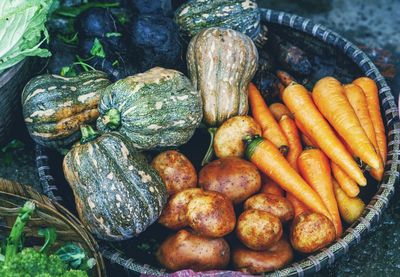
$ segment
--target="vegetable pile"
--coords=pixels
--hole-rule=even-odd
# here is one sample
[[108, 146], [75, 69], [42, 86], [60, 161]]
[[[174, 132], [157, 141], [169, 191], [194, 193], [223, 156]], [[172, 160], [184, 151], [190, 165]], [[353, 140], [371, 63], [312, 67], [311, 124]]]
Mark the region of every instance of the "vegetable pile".
[[[92, 233], [102, 240], [117, 241], [129, 239], [142, 233], [155, 222], [173, 233], [159, 246], [156, 256], [161, 265], [171, 271], [185, 269], [204, 270], [232, 268], [250, 274], [257, 274], [281, 268], [293, 260], [297, 253], [312, 253], [325, 247], [341, 236], [344, 229], [361, 215], [365, 206], [359, 195], [366, 185], [368, 175], [381, 182], [387, 155], [386, 135], [380, 110], [377, 87], [374, 81], [365, 77], [358, 78], [350, 84], [343, 84], [335, 77], [325, 76], [312, 84], [313, 61], [298, 47], [271, 33], [266, 41], [258, 38], [265, 35], [265, 29], [259, 26], [259, 15], [256, 3], [250, 0], [214, 1], [193, 0], [178, 8], [173, 19], [156, 3], [145, 10], [137, 0], [134, 12], [105, 3], [59, 10], [55, 15], [64, 16], [77, 11], [75, 25], [79, 60], [63, 66], [61, 72], [34, 77], [25, 87], [22, 100], [25, 121], [32, 137], [38, 144], [55, 149], [66, 148], [63, 169], [65, 177], [72, 188], [79, 217]], [[182, 150], [200, 133], [208, 132], [211, 140], [201, 166], [197, 167], [197, 157], [184, 154]], [[181, 52], [186, 49], [186, 63], [182, 63]], [[127, 15], [128, 20], [120, 20], [121, 13]], [[209, 141], [198, 142], [204, 146]]]
[[94, 259], [88, 258], [83, 250], [77, 245], [73, 243], [68, 243], [55, 251], [51, 251], [57, 237], [56, 230], [52, 228], [39, 229], [39, 236], [43, 236], [45, 241], [43, 246], [39, 249], [23, 246], [23, 233], [25, 225], [30, 219], [35, 210], [35, 203], [27, 201], [20, 210], [19, 214], [11, 230], [10, 234], [5, 243], [5, 248], [4, 252], [0, 254], [1, 259], [0, 264], [0, 275], [5, 277], [20, 276], [43, 276], [66, 277], [83, 277], [88, 276], [87, 271], [91, 269], [94, 265]]

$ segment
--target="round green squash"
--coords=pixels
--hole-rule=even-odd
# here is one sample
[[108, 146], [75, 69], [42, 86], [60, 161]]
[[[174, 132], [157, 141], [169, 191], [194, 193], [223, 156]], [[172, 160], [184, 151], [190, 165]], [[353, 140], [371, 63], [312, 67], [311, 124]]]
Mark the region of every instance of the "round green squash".
[[159, 67], [155, 67], [143, 73], [125, 78], [109, 86], [102, 94], [99, 106], [100, 116], [97, 121], [98, 130], [106, 131], [117, 131], [129, 139], [137, 149], [151, 149], [170, 146], [178, 146], [187, 142], [201, 122], [202, 117], [201, 96], [192, 86], [189, 79], [178, 71]]
[[147, 162], [144, 156], [136, 150], [130, 141], [117, 132], [106, 133], [100, 136], [89, 126], [83, 126], [81, 143], [76, 143], [64, 158], [63, 167], [65, 177], [73, 191], [77, 210], [81, 221], [99, 238], [112, 241], [128, 239], [141, 233], [159, 217], [166, 202], [168, 195], [166, 187], [158, 174]]
[[266, 29], [260, 25], [260, 13], [256, 1], [252, 0], [215, 0], [211, 1], [205, 0], [192, 0], [184, 4], [175, 11], [175, 21], [179, 26], [181, 31], [190, 37], [194, 36], [203, 29], [213, 27], [222, 27], [232, 29], [244, 33], [252, 39], [262, 44], [266, 41]]
[[258, 53], [255, 45], [249, 37], [237, 31], [229, 29], [215, 27], [202, 30], [191, 40], [188, 47], [187, 56], [188, 67], [191, 80], [196, 89], [201, 93], [203, 105], [203, 119], [208, 126], [219, 126], [227, 119], [236, 115], [245, 115], [248, 111], [248, 95], [247, 91], [248, 85], [257, 69], [258, 59]]
[[78, 140], [80, 135], [79, 129], [80, 125], [92, 122], [96, 120], [98, 116], [98, 110], [97, 108], [101, 92], [111, 83], [104, 72], [98, 71], [90, 71], [79, 74], [78, 76], [69, 78], [61, 76], [48, 74], [38, 76], [30, 80], [25, 87], [22, 93], [22, 106], [24, 119], [30, 135], [35, 142], [45, 147], [56, 148], [66, 146]]

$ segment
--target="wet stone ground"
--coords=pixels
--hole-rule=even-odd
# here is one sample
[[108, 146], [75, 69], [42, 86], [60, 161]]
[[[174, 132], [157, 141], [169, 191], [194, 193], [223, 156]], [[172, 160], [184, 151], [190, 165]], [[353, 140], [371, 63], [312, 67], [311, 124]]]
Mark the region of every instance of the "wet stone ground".
[[[395, 72], [400, 70], [400, 0], [350, 0], [263, 0], [259, 2], [260, 6], [302, 15], [327, 26], [353, 41], [360, 46], [366, 46], [373, 49], [368, 52], [372, 55], [378, 54], [379, 59], [375, 59], [379, 66], [379, 62], [394, 64], [394, 66], [384, 66], [380, 69], [387, 71], [388, 80], [396, 96], [400, 90], [400, 75]], [[389, 207], [384, 214], [381, 222], [370, 235], [364, 238], [360, 245], [351, 248], [348, 254], [339, 261], [315, 275], [316, 276], [400, 276], [400, 212], [399, 193], [396, 194]], [[33, 145], [24, 130], [14, 130], [13, 138], [17, 140], [0, 150], [0, 177], [17, 181], [25, 184], [29, 184], [39, 189], [39, 184], [36, 170]], [[379, 49], [387, 50], [381, 53]]]

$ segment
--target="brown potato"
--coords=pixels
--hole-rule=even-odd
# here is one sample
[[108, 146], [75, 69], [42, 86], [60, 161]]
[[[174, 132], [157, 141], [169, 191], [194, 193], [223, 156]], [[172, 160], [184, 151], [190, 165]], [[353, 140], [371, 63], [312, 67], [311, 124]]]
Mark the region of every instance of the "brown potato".
[[256, 250], [266, 250], [274, 244], [281, 239], [283, 232], [282, 224], [279, 218], [267, 212], [259, 210], [250, 209], [243, 212], [239, 217], [237, 223], [237, 227], [236, 232], [238, 237], [242, 242], [245, 245], [251, 249]]
[[160, 175], [164, 182], [170, 195], [174, 194], [187, 188], [192, 188], [196, 187], [197, 183], [197, 176], [196, 171], [192, 163], [188, 160], [186, 156], [178, 152], [179, 151], [170, 150], [161, 153], [154, 158], [152, 162], [152, 165]]
[[237, 248], [233, 251], [232, 256], [232, 262], [235, 269], [240, 271], [246, 274], [260, 274], [260, 273], [273, 271], [279, 269], [283, 267], [293, 260], [293, 251], [289, 243], [286, 240], [282, 239], [267, 250], [261, 251], [256, 251], [242, 247]]
[[199, 174], [199, 184], [205, 191], [218, 191], [228, 196], [234, 204], [240, 203], [258, 191], [261, 186], [261, 177], [256, 167], [251, 162], [235, 157], [228, 157], [230, 158], [219, 159], [212, 162], [203, 167]]
[[187, 209], [187, 217], [188, 225], [197, 233], [204, 236], [217, 238], [218, 237], [222, 237], [233, 231], [235, 227], [236, 219], [232, 202], [223, 194], [216, 192], [208, 191], [210, 192], [205, 192], [201, 195], [196, 195], [189, 203]]
[[175, 271], [185, 269], [191, 269], [195, 271], [202, 271], [214, 269], [223, 269], [228, 265], [230, 257], [230, 249], [228, 243], [222, 238], [208, 238], [197, 235], [185, 230], [181, 230], [173, 236], [171, 236], [164, 241], [159, 248], [156, 254], [157, 259], [163, 266], [172, 271]]
[[215, 153], [218, 158], [223, 158], [235, 156], [238, 157], [243, 157], [245, 152], [245, 144], [243, 140], [246, 136], [262, 135], [261, 128], [255, 121], [252, 117], [248, 116], [234, 116], [223, 123], [217, 130], [214, 139], [214, 144], [213, 144]]
[[292, 224], [290, 234], [290, 240], [293, 248], [300, 252], [307, 253], [311, 253], [324, 247], [330, 243], [334, 240], [336, 235], [335, 228], [332, 222], [325, 216], [321, 214], [313, 212], [306, 211], [295, 218]]
[[161, 215], [158, 220], [158, 222], [168, 228], [173, 229], [181, 229], [187, 225], [187, 206], [191, 199], [197, 195], [203, 194], [205, 192], [199, 188], [190, 188], [173, 195], [169, 200]]
[[244, 204], [244, 210], [252, 209], [261, 210], [268, 212], [277, 217], [283, 222], [290, 221], [294, 215], [294, 211], [293, 207], [289, 201], [284, 197], [277, 195], [263, 193], [259, 193], [247, 199]]

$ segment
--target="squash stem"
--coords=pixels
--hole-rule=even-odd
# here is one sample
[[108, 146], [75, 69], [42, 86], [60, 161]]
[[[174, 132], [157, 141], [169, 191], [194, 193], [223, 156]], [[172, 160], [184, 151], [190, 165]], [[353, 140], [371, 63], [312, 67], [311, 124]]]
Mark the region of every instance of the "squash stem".
[[118, 109], [112, 108], [113, 109], [108, 110], [102, 118], [103, 123], [109, 128], [112, 130], [115, 130], [119, 128], [121, 124], [121, 115]]
[[214, 154], [213, 146], [214, 138], [217, 128], [208, 128], [208, 131], [210, 135], [210, 141], [209, 146], [205, 155], [202, 161], [201, 166], [203, 166], [211, 161], [212, 158]]
[[82, 125], [80, 128], [82, 137], [81, 138], [81, 143], [84, 144], [88, 142], [92, 141], [97, 138], [100, 134], [94, 130], [91, 126], [87, 125]]

